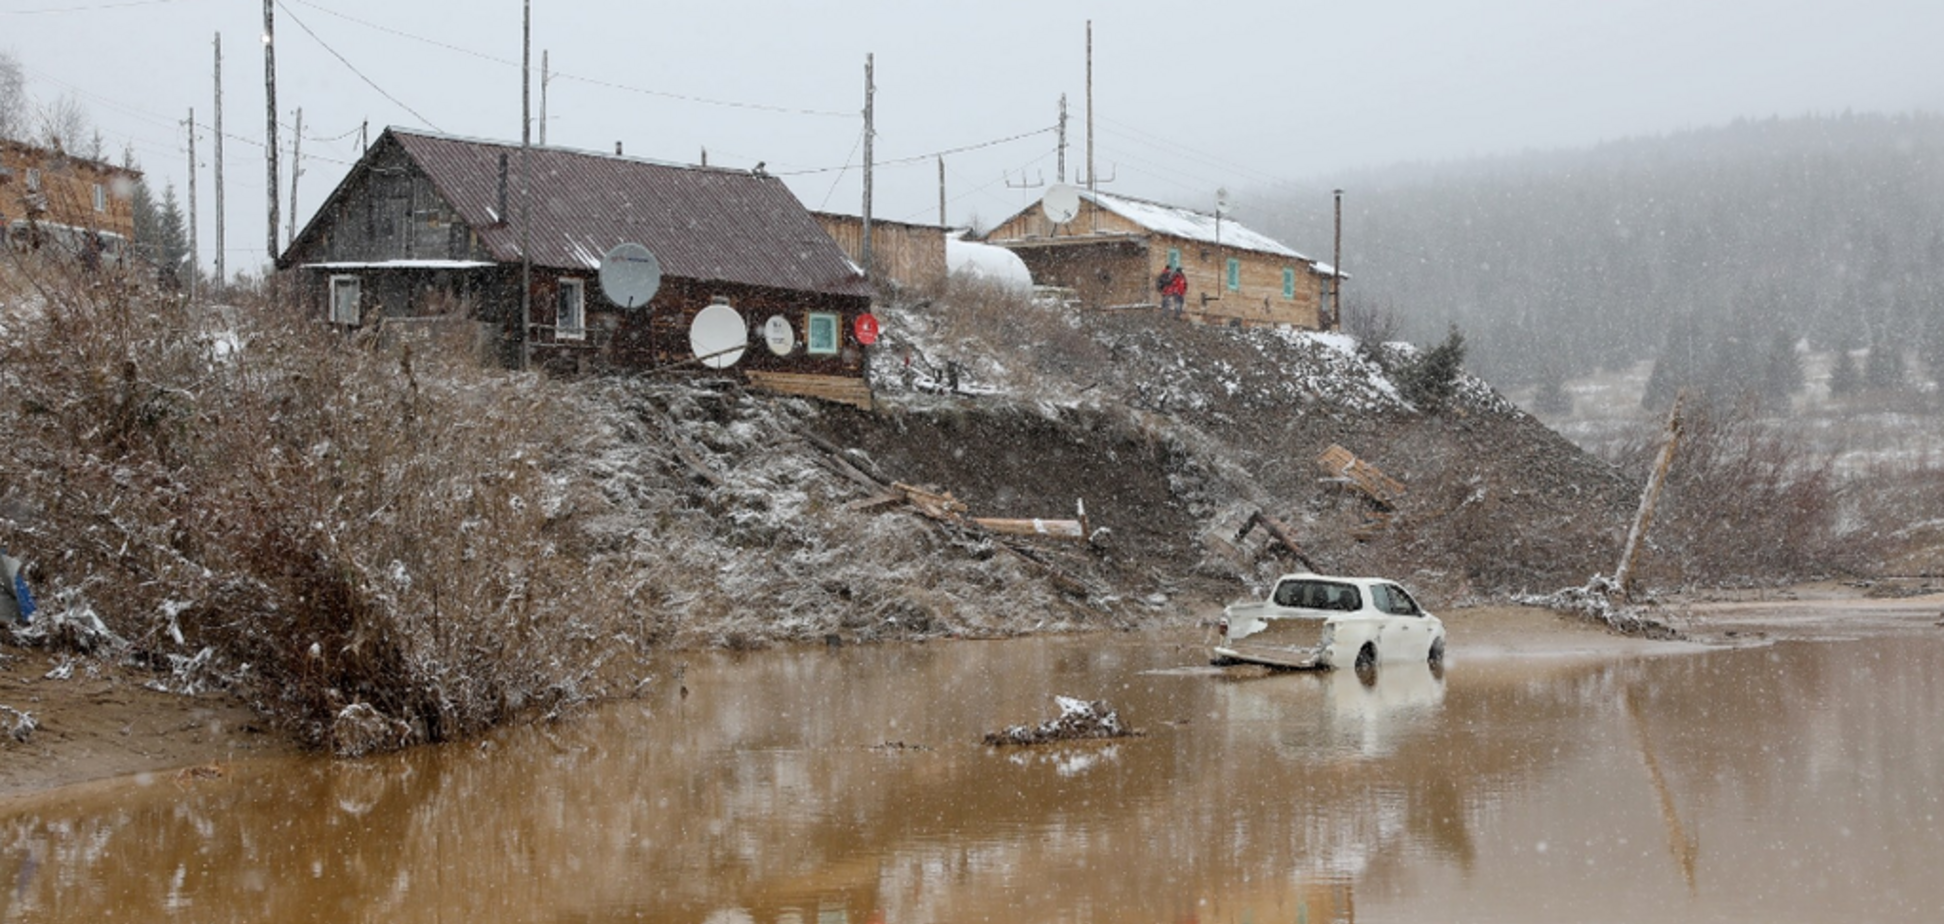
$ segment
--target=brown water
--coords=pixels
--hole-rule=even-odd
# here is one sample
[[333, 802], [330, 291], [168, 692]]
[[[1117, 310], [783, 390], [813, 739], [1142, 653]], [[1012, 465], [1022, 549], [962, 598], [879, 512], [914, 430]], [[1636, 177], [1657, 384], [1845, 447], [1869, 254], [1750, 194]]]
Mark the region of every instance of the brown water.
[[[561, 725], [510, 730], [489, 740], [359, 762], [236, 763], [226, 778], [190, 782], [171, 774], [51, 794], [0, 815], [5, 921], [862, 922], [1770, 921], [1932, 921], [1944, 918], [1944, 637], [1928, 634], [1602, 661], [1513, 655], [1465, 660], [1459, 634], [1442, 678], [1417, 665], [1386, 667], [1369, 687], [1352, 673], [1263, 675], [1210, 670], [1187, 635], [1127, 635], [688, 656], [686, 699], [663, 682], [652, 696]], [[997, 751], [979, 745], [983, 733], [1054, 716], [1053, 694], [1108, 700], [1146, 736], [1112, 742]]]

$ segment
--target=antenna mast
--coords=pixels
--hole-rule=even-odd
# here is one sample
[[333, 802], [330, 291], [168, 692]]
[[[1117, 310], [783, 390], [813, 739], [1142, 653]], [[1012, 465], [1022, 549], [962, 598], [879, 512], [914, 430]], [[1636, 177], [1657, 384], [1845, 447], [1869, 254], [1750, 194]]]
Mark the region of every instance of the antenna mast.
[[298, 179], [303, 172], [301, 168], [302, 110], [300, 106], [296, 111], [293, 135], [292, 176], [289, 204], [290, 208], [288, 221], [289, 225], [287, 236], [293, 243], [297, 232], [297, 220], [298, 208], [297, 203]]
[[273, 264], [278, 255], [279, 198], [278, 193], [279, 178], [275, 81], [273, 0], [264, 0], [264, 29], [266, 102], [267, 121], [266, 153], [268, 214], [267, 229], [267, 257]]
[[861, 262], [867, 276], [871, 273], [873, 258], [872, 238], [873, 146], [874, 127], [873, 114], [874, 84], [873, 80], [874, 54], [867, 53], [865, 72], [865, 91], [863, 157], [862, 225]]
[[187, 284], [191, 305], [196, 302], [198, 294], [198, 279], [200, 271], [200, 260], [198, 251], [197, 198], [196, 184], [197, 164], [195, 139], [196, 129], [193, 107], [188, 109], [188, 151], [189, 171], [188, 176], [189, 242], [189, 270]]
[[1067, 180], [1066, 163], [1068, 109], [1066, 94], [1062, 93], [1060, 97], [1058, 113], [1057, 182], [1064, 184]]
[[215, 223], [214, 250], [214, 270], [215, 284], [219, 288], [227, 284], [225, 265], [225, 218], [223, 161], [224, 139], [222, 112], [221, 41], [219, 32], [215, 36], [215, 76], [214, 155], [213, 164]]
[[1087, 187], [1090, 193], [1097, 191], [1095, 168], [1093, 74], [1093, 57], [1092, 24], [1088, 19], [1086, 27], [1086, 81], [1087, 103]]

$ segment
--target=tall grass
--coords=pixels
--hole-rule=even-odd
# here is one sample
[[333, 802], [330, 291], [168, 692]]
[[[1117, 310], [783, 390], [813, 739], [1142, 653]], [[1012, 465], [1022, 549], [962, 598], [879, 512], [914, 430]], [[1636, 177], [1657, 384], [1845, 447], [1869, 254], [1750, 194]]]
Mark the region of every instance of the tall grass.
[[50, 642], [111, 647], [126, 658], [213, 671], [248, 694], [306, 743], [347, 753], [464, 736], [524, 711], [556, 709], [598, 694], [627, 672], [604, 670], [641, 635], [617, 582], [587, 555], [567, 554], [578, 535], [567, 518], [576, 486], [559, 476], [561, 453], [581, 439], [564, 395], [536, 379], [480, 369], [446, 351], [348, 339], [283, 304], [245, 304], [215, 312], [127, 278], [81, 272], [66, 263], [15, 260], [0, 278], [0, 436], [0, 545], [35, 562], [44, 617], [30, 634]]

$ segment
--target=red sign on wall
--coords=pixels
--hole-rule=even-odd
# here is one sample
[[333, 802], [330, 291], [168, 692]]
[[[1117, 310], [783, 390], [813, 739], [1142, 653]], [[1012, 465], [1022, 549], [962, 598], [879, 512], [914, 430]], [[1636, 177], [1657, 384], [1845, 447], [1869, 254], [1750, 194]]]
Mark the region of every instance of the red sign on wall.
[[864, 345], [872, 345], [879, 337], [879, 327], [877, 319], [872, 314], [864, 313], [857, 317], [854, 324], [854, 333], [857, 341]]

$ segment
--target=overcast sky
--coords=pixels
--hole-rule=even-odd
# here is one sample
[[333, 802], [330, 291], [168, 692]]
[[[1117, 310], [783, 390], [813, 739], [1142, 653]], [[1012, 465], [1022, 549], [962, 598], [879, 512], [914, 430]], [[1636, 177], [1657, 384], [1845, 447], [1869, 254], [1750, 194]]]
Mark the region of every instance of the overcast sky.
[[[1284, 181], [1329, 186], [1335, 173], [1386, 164], [1588, 146], [1606, 140], [1718, 125], [1739, 118], [1856, 112], [1944, 111], [1944, 4], [1933, 0], [1368, 0], [1333, 4], [1257, 2], [838, 0], [831, 2], [535, 0], [533, 10], [534, 117], [542, 49], [557, 72], [547, 91], [548, 143], [688, 163], [750, 167], [762, 161], [814, 209], [859, 212], [864, 59], [875, 54], [875, 211], [880, 219], [938, 221], [938, 152], [944, 152], [949, 222], [993, 224], [1039, 196], [1031, 184], [1055, 182], [1059, 96], [1069, 98], [1067, 178], [1078, 182], [1087, 157], [1086, 22], [1093, 21], [1096, 168], [1106, 190], [1207, 209], [1225, 185], [1247, 223], [1250, 196]], [[0, 45], [19, 57], [36, 100], [75, 96], [116, 153], [129, 144], [158, 194], [167, 183], [187, 193], [184, 118], [196, 109], [204, 264], [213, 244], [213, 36], [222, 34], [228, 269], [260, 266], [266, 248], [263, 6], [256, 0], [0, 0]], [[519, 141], [522, 3], [509, 0], [278, 0], [275, 50], [287, 203], [290, 126], [302, 106], [305, 140], [297, 200], [301, 226], [358, 155], [358, 127], [417, 126], [456, 135]]]

